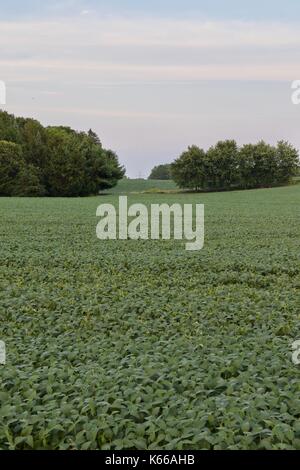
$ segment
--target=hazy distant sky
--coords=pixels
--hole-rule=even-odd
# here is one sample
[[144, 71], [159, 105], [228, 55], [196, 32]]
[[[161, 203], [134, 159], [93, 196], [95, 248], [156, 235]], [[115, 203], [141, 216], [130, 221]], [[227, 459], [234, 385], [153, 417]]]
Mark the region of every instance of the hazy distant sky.
[[35, 117], [45, 124], [62, 124], [85, 130], [92, 128], [98, 133], [104, 145], [116, 151], [131, 177], [147, 176], [154, 164], [172, 161], [191, 143], [207, 148], [219, 139], [234, 138], [240, 143], [253, 142], [263, 138], [271, 143], [286, 138], [300, 149], [300, 107], [291, 104], [291, 82], [300, 78], [300, 0], [225, 0], [150, 0], [109, 0], [105, 1], [85, 0], [48, 1], [28, 0], [0, 0], [0, 79], [7, 82], [7, 110], [18, 115]]

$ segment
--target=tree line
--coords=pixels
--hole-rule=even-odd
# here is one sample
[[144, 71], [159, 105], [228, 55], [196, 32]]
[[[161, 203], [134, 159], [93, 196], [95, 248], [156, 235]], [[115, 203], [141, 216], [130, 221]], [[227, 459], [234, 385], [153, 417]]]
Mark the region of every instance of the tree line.
[[168, 180], [172, 179], [171, 172], [171, 164], [160, 164], [162, 165], [155, 166], [152, 170], [150, 175], [148, 179], [151, 180]]
[[178, 186], [185, 189], [204, 190], [250, 189], [287, 184], [299, 171], [299, 153], [289, 142], [281, 141], [274, 147], [262, 141], [255, 144], [249, 144], [239, 147], [234, 140], [220, 141], [214, 146], [205, 151], [197, 146], [191, 146], [184, 152], [171, 164], [156, 166], [149, 177], [155, 179], [163, 174], [169, 174], [169, 179], [173, 179]]
[[68, 127], [61, 126], [53, 127], [43, 127], [41, 123], [33, 119], [17, 117], [0, 110], [0, 196], [82, 196], [98, 194], [100, 190], [112, 188], [125, 175], [125, 170], [119, 163], [118, 157], [113, 151], [104, 149], [98, 136], [91, 130], [87, 132], [78, 132]]

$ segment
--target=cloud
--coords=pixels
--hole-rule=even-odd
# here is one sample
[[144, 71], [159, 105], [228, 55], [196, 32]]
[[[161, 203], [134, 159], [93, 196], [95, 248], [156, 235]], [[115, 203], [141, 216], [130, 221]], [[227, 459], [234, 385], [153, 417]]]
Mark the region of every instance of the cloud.
[[95, 17], [91, 14], [79, 15], [83, 8], [74, 17], [55, 21], [0, 21], [0, 80], [7, 81], [8, 101], [7, 109], [17, 114], [36, 117], [46, 124], [66, 124], [78, 129], [94, 128], [100, 134], [104, 144], [115, 149], [132, 174], [152, 165], [175, 157], [189, 144], [194, 143], [207, 147], [220, 138], [231, 137], [241, 141], [268, 140], [285, 138], [300, 144], [298, 137], [299, 108], [291, 105], [289, 84], [279, 82], [300, 79], [300, 29], [298, 23], [187, 20], [137, 17], [133, 19], [117, 17]]
[[[138, 18], [130, 19], [114, 17], [88, 19], [87, 23], [85, 19], [73, 18], [68, 20], [46, 21], [1, 22], [1, 35], [5, 45], [9, 43], [7, 35], [14, 35], [13, 42], [18, 44], [21, 38], [25, 41], [25, 44], [32, 43], [32, 38], [40, 37], [44, 44], [61, 44], [62, 39], [66, 44], [97, 45], [122, 45], [196, 47], [227, 47], [239, 45], [244, 46], [269, 46], [300, 45], [299, 23], [228, 21], [212, 21], [167, 19], [157, 18]], [[83, 16], [91, 12], [90, 10], [81, 10]], [[25, 33], [31, 33], [30, 35], [24, 36]]]
[[103, 73], [104, 80], [177, 80], [208, 79], [275, 80], [292, 79], [299, 74], [300, 29], [298, 24], [246, 22], [237, 21], [219, 22], [192, 20], [177, 20], [141, 18], [137, 21], [121, 18], [92, 19], [86, 20], [87, 10], [83, 10], [84, 17], [70, 20], [42, 22], [0, 22], [0, 67], [4, 75], [23, 74], [25, 79], [28, 73], [33, 71], [42, 77], [50, 71], [70, 75], [76, 72], [76, 76], [86, 80], [88, 73], [96, 73], [95, 77], [98, 81]]

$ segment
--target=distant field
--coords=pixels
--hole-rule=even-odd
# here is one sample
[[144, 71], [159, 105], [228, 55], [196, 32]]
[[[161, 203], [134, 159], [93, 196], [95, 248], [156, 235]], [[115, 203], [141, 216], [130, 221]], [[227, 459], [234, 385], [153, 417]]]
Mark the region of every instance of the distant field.
[[[205, 248], [198, 252], [186, 252], [182, 241], [99, 241], [96, 237], [96, 207], [104, 201], [118, 204], [118, 194], [84, 199], [0, 199], [0, 318], [0, 340], [6, 340], [7, 364], [0, 367], [0, 449], [300, 449], [300, 368], [291, 362], [292, 342], [300, 338], [299, 292], [300, 288], [300, 221], [299, 217], [300, 185], [282, 188], [205, 194], [149, 194], [129, 195], [129, 202], [155, 203], [204, 203], [206, 227]], [[127, 182], [134, 191], [143, 189], [140, 183]]]
[[[135, 179], [124, 179], [118, 182], [116, 187], [106, 191], [103, 191], [102, 194], [109, 194], [113, 195], [116, 194], [120, 194], [139, 193], [146, 192], [153, 193], [162, 191], [163, 192], [181, 192], [180, 188], [176, 185], [174, 181], [168, 180], [157, 180]], [[295, 183], [300, 183], [300, 177], [295, 177], [294, 180]]]
[[155, 190], [178, 190], [178, 188], [173, 181], [163, 180], [156, 180], [134, 179], [122, 179], [115, 188], [114, 188], [103, 193], [118, 194], [134, 192], [139, 192]]

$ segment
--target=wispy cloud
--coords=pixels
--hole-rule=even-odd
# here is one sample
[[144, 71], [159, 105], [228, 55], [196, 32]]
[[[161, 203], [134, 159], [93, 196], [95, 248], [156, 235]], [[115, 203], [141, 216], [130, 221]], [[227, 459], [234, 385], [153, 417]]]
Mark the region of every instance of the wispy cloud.
[[[32, 115], [46, 123], [65, 123], [79, 129], [93, 127], [101, 134], [104, 144], [117, 150], [123, 162], [132, 169], [131, 174], [146, 167], [143, 158], [147, 159], [147, 169], [166, 158], [171, 159], [192, 142], [208, 146], [219, 138], [231, 137], [241, 140], [289, 138], [297, 144], [298, 130], [295, 107], [291, 107], [288, 82], [281, 89], [278, 81], [291, 81], [300, 77], [300, 24], [283, 22], [215, 21], [137, 17], [133, 19], [118, 17], [98, 17], [84, 12], [83, 7], [75, 17], [53, 21], [0, 21], [0, 79], [7, 81], [8, 99], [7, 109], [18, 114]], [[263, 85], [257, 85], [258, 81], [264, 81]]]
[[30, 71], [38, 72], [42, 74], [48, 70], [67, 73], [78, 73], [85, 79], [88, 72], [103, 73], [106, 79], [118, 80], [147, 79], [159, 80], [216, 79], [260, 79], [277, 80], [288, 79], [299, 74], [300, 27], [294, 24], [239, 22], [219, 22], [154, 19], [140, 18], [139, 22], [120, 18], [111, 18], [88, 21], [83, 17], [72, 21], [48, 22], [0, 22], [0, 65], [3, 73], [22, 72], [25, 78]]
[[[64, 19], [49, 21], [29, 21], [7, 22], [1, 21], [1, 37], [6, 45], [9, 41], [8, 35], [13, 35], [13, 43], [18, 43], [21, 37], [25, 43], [31, 43], [34, 37], [40, 37], [44, 44], [61, 44], [62, 39], [69, 45], [79, 44], [86, 45], [96, 44], [101, 45], [140, 45], [149, 46], [208, 47], [215, 46], [222, 47], [239, 45], [250, 46], [272, 46], [293, 45], [300, 44], [299, 23], [235, 21], [215, 21], [185, 20], [141, 17], [132, 19], [119, 17], [95, 18], [90, 19], [72, 17], [71, 19]], [[84, 17], [91, 10], [81, 10]], [[31, 34], [25, 36], [26, 32]]]

